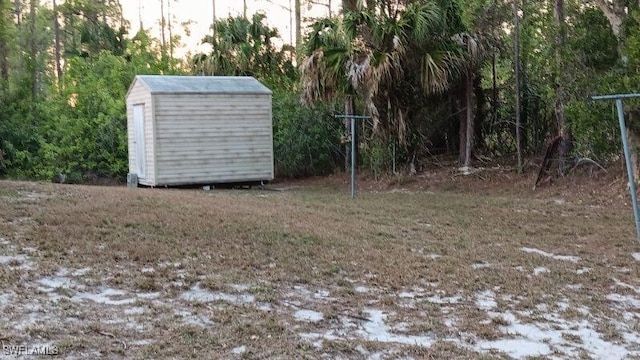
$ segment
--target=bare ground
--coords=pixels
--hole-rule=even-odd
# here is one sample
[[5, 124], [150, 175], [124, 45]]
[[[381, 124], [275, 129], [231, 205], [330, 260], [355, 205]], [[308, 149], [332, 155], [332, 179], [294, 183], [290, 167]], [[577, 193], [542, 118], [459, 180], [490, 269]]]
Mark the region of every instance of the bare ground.
[[492, 168], [467, 176], [436, 167], [415, 177], [397, 177], [376, 181], [363, 176], [359, 181], [360, 194], [354, 201], [348, 197], [348, 178], [340, 176], [272, 184], [269, 191], [135, 189], [2, 181], [0, 187], [0, 338], [4, 349], [0, 357], [14, 358], [15, 353], [47, 350], [68, 358], [301, 358], [318, 359], [457, 358], [615, 359], [640, 358], [640, 254], [623, 174], [571, 177], [532, 192], [533, 174], [517, 175], [508, 169]]

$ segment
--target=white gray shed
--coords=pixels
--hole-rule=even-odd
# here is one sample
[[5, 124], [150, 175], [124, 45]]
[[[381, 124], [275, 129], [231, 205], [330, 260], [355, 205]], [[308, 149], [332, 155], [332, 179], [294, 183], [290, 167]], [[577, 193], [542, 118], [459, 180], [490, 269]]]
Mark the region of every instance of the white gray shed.
[[150, 186], [268, 181], [274, 178], [271, 91], [253, 77], [172, 76], [150, 75], [140, 75], [135, 78], [128, 91], [126, 100], [128, 133], [129, 173], [136, 175], [138, 184]]

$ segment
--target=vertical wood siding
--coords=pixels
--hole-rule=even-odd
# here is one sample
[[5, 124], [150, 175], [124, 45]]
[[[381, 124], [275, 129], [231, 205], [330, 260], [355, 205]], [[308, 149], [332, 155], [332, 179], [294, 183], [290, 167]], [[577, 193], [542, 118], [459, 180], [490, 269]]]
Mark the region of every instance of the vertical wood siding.
[[274, 175], [273, 155], [271, 95], [223, 94], [154, 94], [156, 179], [156, 185], [173, 185], [195, 183], [236, 182], [249, 181], [272, 180]]

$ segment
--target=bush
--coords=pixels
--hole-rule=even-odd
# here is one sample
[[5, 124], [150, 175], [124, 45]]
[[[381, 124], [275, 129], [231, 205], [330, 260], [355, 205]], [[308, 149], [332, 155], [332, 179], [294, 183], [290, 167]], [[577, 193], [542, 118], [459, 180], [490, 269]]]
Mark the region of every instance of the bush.
[[571, 130], [574, 141], [574, 153], [580, 157], [589, 157], [599, 161], [607, 161], [613, 155], [619, 154], [620, 144], [619, 128], [615, 108], [615, 102], [575, 101], [569, 103], [566, 110], [567, 117], [570, 121]]
[[297, 177], [323, 175], [333, 172], [343, 158], [340, 148], [340, 139], [342, 132], [342, 123], [333, 117], [333, 107], [320, 104], [312, 106], [301, 106], [298, 94], [275, 92], [273, 99], [273, 120], [274, 142], [275, 171], [277, 177]]

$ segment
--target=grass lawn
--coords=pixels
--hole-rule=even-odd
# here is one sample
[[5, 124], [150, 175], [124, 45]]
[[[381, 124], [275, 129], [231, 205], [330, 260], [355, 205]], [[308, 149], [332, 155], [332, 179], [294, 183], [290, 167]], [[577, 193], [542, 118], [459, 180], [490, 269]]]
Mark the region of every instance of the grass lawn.
[[229, 358], [390, 359], [567, 358], [619, 359], [640, 357], [640, 248], [636, 240], [633, 217], [622, 179], [591, 180], [590, 186], [567, 192], [571, 185], [545, 188], [535, 193], [516, 178], [511, 185], [505, 178], [500, 185], [469, 187], [455, 179], [431, 188], [427, 176], [411, 186], [367, 187], [352, 202], [346, 185], [324, 185], [322, 180], [271, 185], [271, 191], [223, 190], [132, 189], [2, 181], [0, 185], [0, 334], [4, 357], [17, 347], [54, 351], [66, 358]]

